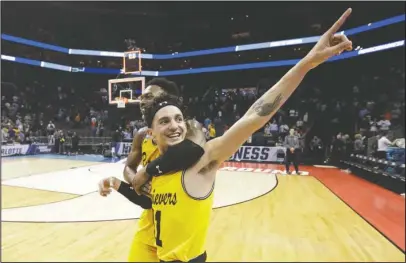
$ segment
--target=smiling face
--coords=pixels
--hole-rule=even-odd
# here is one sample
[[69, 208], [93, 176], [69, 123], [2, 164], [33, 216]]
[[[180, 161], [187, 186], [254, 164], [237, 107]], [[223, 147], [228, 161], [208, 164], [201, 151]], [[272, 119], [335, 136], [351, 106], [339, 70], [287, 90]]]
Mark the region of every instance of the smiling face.
[[162, 152], [166, 151], [167, 147], [170, 146], [175, 145], [181, 142], [185, 139], [186, 132], [187, 130], [183, 115], [181, 111], [178, 107], [170, 105], [162, 108], [158, 111], [156, 113], [153, 119], [151, 129], [152, 135], [160, 150]]
[[140, 105], [141, 109], [143, 109], [145, 105], [156, 97], [160, 96], [161, 95], [166, 92], [162, 89], [162, 88], [156, 85], [149, 85], [151, 86], [147, 86], [144, 90], [143, 93], [140, 98]]

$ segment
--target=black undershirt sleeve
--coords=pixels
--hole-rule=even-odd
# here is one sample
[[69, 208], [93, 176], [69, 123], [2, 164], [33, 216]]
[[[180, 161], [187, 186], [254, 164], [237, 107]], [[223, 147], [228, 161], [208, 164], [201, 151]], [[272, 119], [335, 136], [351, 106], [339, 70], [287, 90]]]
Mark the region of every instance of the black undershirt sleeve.
[[146, 168], [146, 172], [151, 176], [159, 176], [170, 172], [175, 171], [183, 170], [188, 168], [197, 162], [204, 153], [204, 149], [200, 146], [190, 140], [187, 139], [182, 142], [176, 145], [169, 147], [165, 154], [159, 157], [153, 161], [148, 164]]
[[152, 207], [152, 203], [150, 198], [146, 196], [142, 195], [138, 195], [131, 186], [127, 183], [122, 181], [118, 190], [118, 192], [128, 199], [130, 201], [137, 205], [138, 205], [144, 209], [151, 209]]

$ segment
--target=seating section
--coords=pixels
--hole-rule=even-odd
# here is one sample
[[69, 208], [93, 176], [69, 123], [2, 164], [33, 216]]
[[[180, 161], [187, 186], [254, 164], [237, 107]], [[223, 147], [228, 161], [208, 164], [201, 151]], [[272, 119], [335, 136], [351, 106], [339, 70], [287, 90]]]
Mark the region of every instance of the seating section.
[[389, 190], [399, 194], [405, 193], [405, 165], [404, 163], [392, 160], [387, 160], [370, 157], [358, 154], [351, 154], [348, 160], [340, 161], [350, 169], [352, 173], [364, 179], [381, 186]]

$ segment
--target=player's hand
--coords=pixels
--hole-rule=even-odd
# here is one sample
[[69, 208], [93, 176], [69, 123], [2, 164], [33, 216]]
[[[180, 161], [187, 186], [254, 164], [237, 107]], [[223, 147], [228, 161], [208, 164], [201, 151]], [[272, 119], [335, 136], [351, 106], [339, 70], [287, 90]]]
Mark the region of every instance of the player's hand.
[[138, 195], [144, 194], [142, 190], [142, 187], [147, 183], [150, 178], [146, 172], [146, 169], [144, 168], [134, 174], [134, 171], [130, 170], [132, 169], [128, 167], [125, 169], [130, 169], [129, 174], [131, 174], [132, 181], [131, 182], [132, 186]]
[[111, 191], [110, 184], [110, 178], [107, 178], [103, 179], [99, 182], [98, 187], [99, 194], [104, 197], [105, 197], [110, 194], [112, 190]]
[[151, 198], [151, 193], [150, 195], [151, 189], [151, 181], [149, 181], [141, 187], [141, 193], [146, 196]]
[[136, 132], [141, 136], [143, 137], [141, 138], [145, 138], [146, 136], [150, 131], [150, 129], [146, 127], [144, 127], [140, 129]]
[[310, 68], [314, 68], [327, 60], [332, 57], [340, 54], [344, 51], [352, 51], [352, 43], [345, 35], [341, 34], [336, 34], [341, 27], [352, 12], [352, 8], [348, 8], [343, 14], [334, 24], [329, 30], [324, 33], [316, 44], [312, 49], [306, 56], [305, 59], [308, 64]]

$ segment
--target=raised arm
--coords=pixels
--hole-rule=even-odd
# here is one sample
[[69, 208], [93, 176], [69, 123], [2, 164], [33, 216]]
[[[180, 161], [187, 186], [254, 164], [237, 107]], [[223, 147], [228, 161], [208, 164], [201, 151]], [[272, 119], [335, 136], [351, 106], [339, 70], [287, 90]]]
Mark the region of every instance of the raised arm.
[[198, 145], [202, 147], [204, 146], [206, 142], [206, 138], [202, 128], [202, 125], [197, 121], [193, 119], [191, 119], [186, 122], [188, 130], [187, 129], [186, 139], [188, 139]]
[[267, 123], [275, 113], [291, 95], [295, 90], [309, 71], [333, 56], [339, 54], [345, 50], [352, 50], [352, 42], [348, 40], [346, 36], [341, 34], [334, 35], [352, 12], [349, 8], [324, 35], [322, 35], [318, 42], [308, 54], [291, 69], [269, 90], [255, 102], [242, 118], [233, 125], [224, 135], [213, 140], [207, 143], [205, 149], [208, 153], [209, 161], [220, 163], [229, 158], [249, 137], [253, 133]]

